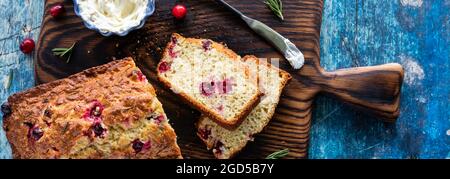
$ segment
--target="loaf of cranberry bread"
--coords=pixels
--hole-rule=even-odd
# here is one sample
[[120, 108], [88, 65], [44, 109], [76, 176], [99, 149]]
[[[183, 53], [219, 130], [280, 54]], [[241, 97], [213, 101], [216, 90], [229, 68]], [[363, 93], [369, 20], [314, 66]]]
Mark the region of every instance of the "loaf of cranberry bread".
[[176, 135], [169, 123], [161, 104], [156, 97], [155, 90], [148, 82], [146, 78], [136, 66], [131, 58], [114, 61], [107, 64], [89, 69], [64, 79], [41, 85], [20, 93], [15, 94], [9, 97], [8, 102], [2, 105], [4, 129], [12, 148], [14, 158], [143, 158], [147, 159], [158, 158], [182, 158], [179, 147], [176, 142]]
[[163, 57], [158, 65], [157, 71], [159, 80], [183, 99], [189, 104], [224, 127], [232, 129], [237, 127], [240, 123], [258, 103], [262, 94], [259, 90], [257, 84], [257, 79], [253, 79], [249, 74], [248, 68], [241, 62], [241, 57], [223, 45], [212, 41], [208, 39], [201, 39], [185, 38], [178, 34], [173, 34], [164, 52]]
[[245, 56], [243, 59], [250, 68], [252, 73], [255, 74], [259, 77], [259, 85], [261, 90], [264, 94], [260, 102], [251, 112], [236, 130], [229, 130], [218, 125], [208, 117], [202, 116], [197, 123], [197, 134], [202, 141], [206, 144], [208, 149], [211, 149], [216, 158], [223, 159], [227, 159], [232, 157], [244, 148], [248, 141], [252, 141], [254, 135], [262, 131], [264, 127], [268, 124], [274, 113], [284, 87], [291, 78], [292, 77], [288, 73], [273, 66], [265, 62], [260, 61], [255, 56]]

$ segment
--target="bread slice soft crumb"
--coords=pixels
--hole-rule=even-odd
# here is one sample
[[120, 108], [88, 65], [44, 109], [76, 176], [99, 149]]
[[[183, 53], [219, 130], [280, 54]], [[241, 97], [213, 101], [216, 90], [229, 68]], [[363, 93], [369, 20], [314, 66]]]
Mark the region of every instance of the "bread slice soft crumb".
[[264, 62], [260, 62], [255, 56], [247, 56], [242, 59], [250, 68], [252, 73], [258, 74], [259, 80], [259, 86], [264, 95], [261, 100], [261, 101], [251, 112], [246, 119], [244, 119], [240, 126], [233, 130], [229, 130], [218, 125], [212, 120], [206, 116], [202, 116], [197, 123], [197, 134], [200, 138], [206, 144], [208, 149], [211, 149], [217, 159], [227, 159], [232, 157], [244, 148], [248, 141], [252, 141], [254, 135], [262, 131], [264, 127], [268, 124], [274, 113], [284, 87], [291, 78], [291, 76], [286, 72]]

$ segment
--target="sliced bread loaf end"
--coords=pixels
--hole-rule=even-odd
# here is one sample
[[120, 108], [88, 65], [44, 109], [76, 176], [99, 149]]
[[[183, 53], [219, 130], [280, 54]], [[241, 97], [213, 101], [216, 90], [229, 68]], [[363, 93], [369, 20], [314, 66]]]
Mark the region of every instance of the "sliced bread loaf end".
[[253, 140], [254, 135], [262, 131], [264, 127], [268, 124], [274, 113], [283, 89], [291, 77], [288, 73], [273, 66], [267, 63], [259, 61], [260, 60], [253, 56], [247, 56], [242, 59], [250, 68], [251, 73], [256, 74], [259, 78], [259, 87], [264, 94], [260, 102], [243, 121], [240, 126], [234, 130], [230, 130], [222, 127], [206, 116], [202, 116], [197, 123], [197, 134], [202, 141], [206, 144], [208, 149], [212, 149], [213, 153], [217, 159], [227, 159], [232, 157], [244, 148], [249, 141]]

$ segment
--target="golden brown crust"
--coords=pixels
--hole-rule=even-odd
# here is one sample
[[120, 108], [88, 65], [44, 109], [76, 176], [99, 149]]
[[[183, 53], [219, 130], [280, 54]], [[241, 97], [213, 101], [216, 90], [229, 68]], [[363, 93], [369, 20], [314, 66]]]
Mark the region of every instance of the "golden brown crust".
[[[155, 91], [135, 65], [131, 57], [120, 60], [114, 61], [104, 65], [92, 68], [60, 80], [38, 86], [23, 92], [17, 93], [9, 97], [8, 103], [12, 111], [10, 115], [5, 115], [3, 127], [13, 150], [13, 158], [181, 158], [181, 153], [176, 141], [176, 134], [167, 122], [156, 123], [153, 119], [149, 120], [148, 115], [157, 113], [166, 119], [163, 109], [156, 97]], [[139, 152], [133, 149], [132, 140], [138, 139], [145, 140], [148, 144], [145, 151]], [[102, 109], [99, 115], [92, 117], [92, 105]], [[96, 126], [100, 130], [93, 130]], [[103, 133], [94, 133], [99, 131]]]
[[[221, 115], [214, 111], [209, 109], [204, 105], [200, 103], [185, 93], [177, 93], [182, 99], [185, 102], [189, 105], [198, 110], [209, 117], [214, 120], [220, 125], [226, 128], [231, 130], [237, 128], [248, 115], [252, 110], [260, 101], [260, 98], [264, 95], [259, 89], [258, 92], [252, 97], [250, 101], [245, 104], [240, 114], [230, 119], [226, 119]], [[218, 51], [222, 52], [230, 57], [230, 59], [236, 60], [240, 60], [240, 57], [234, 52], [222, 44], [215, 42], [211, 40], [207, 39], [207, 40], [211, 41], [212, 48], [214, 48]], [[175, 33], [171, 36], [178, 39], [182, 39], [190, 43], [197, 44], [201, 44], [204, 39], [185, 38], [179, 34]], [[172, 89], [173, 87], [158, 71], [157, 74], [158, 78], [167, 88]], [[169, 42], [164, 50], [162, 59], [166, 59], [169, 53], [169, 49], [172, 42]], [[159, 69], [161, 63], [159, 63], [156, 69]], [[248, 74], [248, 69], [245, 70], [247, 76]]]

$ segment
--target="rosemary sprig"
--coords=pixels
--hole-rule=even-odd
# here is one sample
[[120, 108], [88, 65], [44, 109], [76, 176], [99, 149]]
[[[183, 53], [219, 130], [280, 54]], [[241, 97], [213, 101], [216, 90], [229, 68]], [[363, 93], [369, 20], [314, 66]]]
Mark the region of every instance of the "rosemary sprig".
[[289, 150], [290, 149], [283, 149], [285, 150], [281, 150], [273, 153], [267, 156], [266, 159], [279, 159], [285, 157], [287, 154], [288, 156]]
[[76, 45], [76, 41], [71, 47], [67, 48], [56, 48], [52, 49], [53, 54], [56, 56], [58, 56], [62, 58], [65, 57], [67, 57], [66, 63], [69, 63], [70, 62], [71, 54], [72, 56], [72, 51], [75, 45]]
[[280, 18], [282, 20], [284, 20], [283, 14], [282, 10], [283, 12], [282, 1], [280, 0], [266, 0], [264, 3], [268, 5], [268, 7], [272, 10], [274, 14]]

